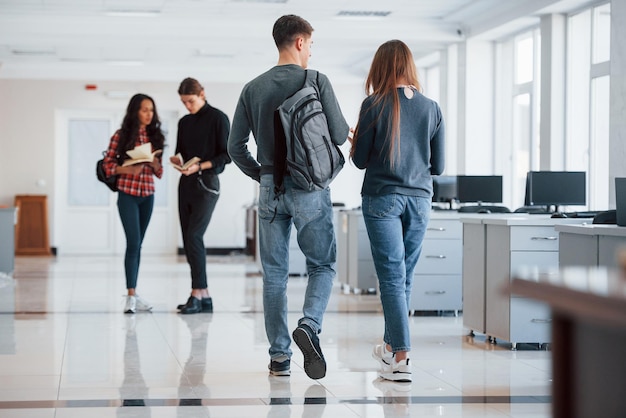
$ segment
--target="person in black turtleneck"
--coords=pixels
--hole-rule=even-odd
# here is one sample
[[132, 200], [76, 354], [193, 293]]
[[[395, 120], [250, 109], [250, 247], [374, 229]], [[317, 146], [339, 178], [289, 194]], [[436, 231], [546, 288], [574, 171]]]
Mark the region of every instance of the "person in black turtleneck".
[[231, 161], [227, 151], [227, 141], [230, 130], [230, 123], [226, 114], [206, 102], [204, 88], [196, 79], [186, 78], [181, 82], [178, 92], [182, 102], [190, 113], [181, 118], [178, 124], [176, 155], [169, 158], [172, 164], [182, 166], [187, 162], [195, 158], [200, 160], [184, 169], [178, 169], [181, 173], [178, 190], [179, 208], [179, 215], [185, 254], [191, 270], [192, 288], [191, 294], [186, 303], [177, 306], [181, 314], [192, 314], [202, 312], [213, 312], [213, 303], [208, 291], [206, 271], [206, 251], [203, 238], [218, 200], [220, 187], [218, 176]]

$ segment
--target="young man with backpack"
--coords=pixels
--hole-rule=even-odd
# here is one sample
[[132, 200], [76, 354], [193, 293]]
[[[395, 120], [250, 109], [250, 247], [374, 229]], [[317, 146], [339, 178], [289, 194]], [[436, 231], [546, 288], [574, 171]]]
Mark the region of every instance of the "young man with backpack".
[[[296, 229], [299, 246], [306, 258], [308, 280], [303, 307], [303, 314], [292, 334], [294, 341], [303, 352], [305, 373], [312, 379], [323, 378], [326, 373], [326, 363], [320, 347], [318, 335], [321, 331], [323, 317], [331, 292], [335, 275], [336, 248], [329, 187], [309, 191], [295, 185], [288, 170], [275, 170], [275, 166], [285, 165], [285, 155], [275, 159], [275, 127], [280, 130], [280, 123], [275, 121], [275, 111], [288, 98], [303, 87], [310, 54], [313, 28], [305, 19], [287, 14], [276, 21], [273, 28], [273, 35], [279, 54], [278, 64], [245, 85], [241, 93], [235, 112], [228, 142], [228, 151], [234, 163], [248, 176], [260, 183], [258, 210], [260, 257], [263, 270], [263, 300], [266, 333], [270, 344], [269, 352], [270, 358], [269, 371], [271, 375], [290, 376], [291, 343], [287, 314], [288, 310], [286, 289], [289, 271], [289, 238], [293, 222]], [[332, 142], [337, 145], [344, 143], [348, 137], [349, 127], [343, 116], [329, 80], [324, 74], [318, 73], [316, 83]], [[247, 146], [251, 132], [257, 144], [256, 160], [250, 153]], [[278, 177], [283, 176], [283, 185], [275, 184], [274, 177], [275, 171]]]

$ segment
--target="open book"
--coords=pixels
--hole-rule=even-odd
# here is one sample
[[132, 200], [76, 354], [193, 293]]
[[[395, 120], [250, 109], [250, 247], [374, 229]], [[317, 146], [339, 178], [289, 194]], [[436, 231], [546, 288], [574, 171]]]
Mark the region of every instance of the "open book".
[[170, 161], [170, 164], [175, 168], [180, 171], [182, 171], [186, 170], [191, 166], [198, 163], [200, 160], [200, 158], [196, 157], [191, 158], [191, 159], [185, 162], [182, 157], [183, 156], [179, 153], [174, 156], [181, 162], [181, 165], [177, 164], [175, 164]]
[[157, 150], [152, 153], [152, 145], [150, 142], [137, 146], [132, 150], [126, 152], [130, 159], [124, 161], [122, 165], [124, 167], [140, 163], [151, 162], [153, 161], [155, 156], [163, 152], [161, 150]]

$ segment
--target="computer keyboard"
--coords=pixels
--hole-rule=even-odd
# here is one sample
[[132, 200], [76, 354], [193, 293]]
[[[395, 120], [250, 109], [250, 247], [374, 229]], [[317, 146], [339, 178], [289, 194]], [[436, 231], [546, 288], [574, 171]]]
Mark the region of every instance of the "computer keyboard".
[[599, 211], [579, 211], [581, 212], [577, 212], [567, 213], [568, 217], [579, 218], [593, 218], [601, 212]]

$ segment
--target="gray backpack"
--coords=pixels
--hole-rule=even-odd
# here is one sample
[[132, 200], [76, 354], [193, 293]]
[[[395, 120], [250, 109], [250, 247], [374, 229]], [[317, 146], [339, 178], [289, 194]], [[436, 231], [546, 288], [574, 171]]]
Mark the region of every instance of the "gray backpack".
[[[295, 185], [302, 189], [309, 191], [325, 189], [343, 167], [345, 160], [339, 147], [332, 142], [326, 116], [323, 111], [317, 82], [318, 72], [313, 70], [305, 70], [305, 80], [302, 88], [284, 101], [277, 109], [275, 113], [275, 160], [274, 181], [278, 192], [283, 190], [282, 178], [287, 171], [290, 175]], [[284, 159], [286, 166], [281, 163]]]

